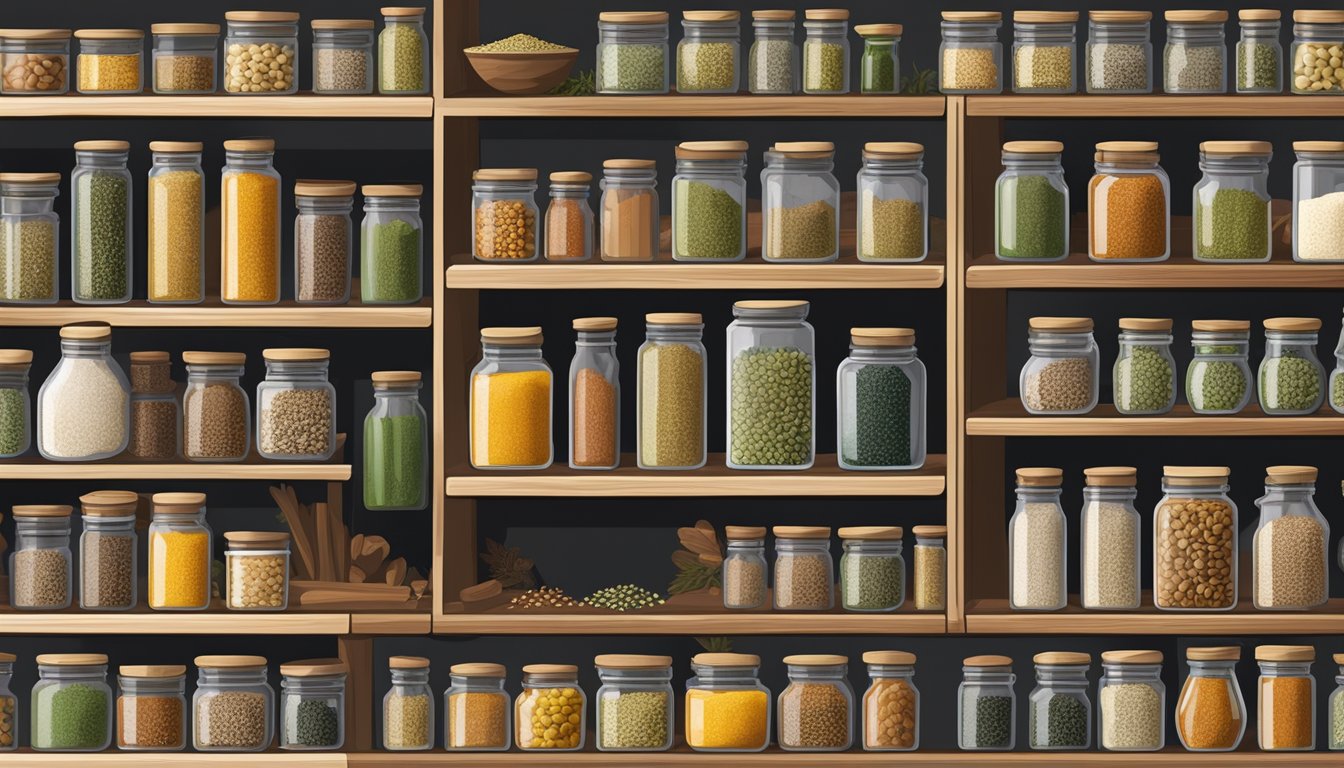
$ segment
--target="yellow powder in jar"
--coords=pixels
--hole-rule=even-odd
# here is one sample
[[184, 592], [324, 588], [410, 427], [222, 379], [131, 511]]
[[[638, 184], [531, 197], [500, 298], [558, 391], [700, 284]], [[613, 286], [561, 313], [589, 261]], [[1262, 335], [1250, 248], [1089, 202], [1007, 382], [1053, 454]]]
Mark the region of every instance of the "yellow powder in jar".
[[472, 380], [471, 411], [471, 460], [475, 467], [529, 467], [547, 463], [551, 454], [551, 375], [549, 371], [522, 371], [475, 375]]
[[467, 692], [454, 694], [448, 697], [448, 711], [445, 747], [450, 749], [495, 748], [507, 746], [506, 719], [506, 697], [496, 693]]
[[692, 689], [687, 691], [685, 711], [685, 733], [688, 746], [699, 749], [756, 749], [766, 745], [767, 727], [768, 697], [765, 692], [757, 690], [714, 690]]
[[201, 299], [202, 237], [202, 184], [200, 175], [192, 170], [167, 171], [149, 179], [148, 270], [148, 295], [152, 301], [195, 301]]
[[151, 608], [198, 608], [208, 604], [207, 584], [210, 567], [209, 535], [202, 531], [155, 532], [151, 538], [149, 565], [149, 603]]
[[81, 92], [104, 91], [120, 92], [124, 91], [138, 92], [142, 90], [140, 56], [136, 54], [89, 54], [81, 53], [78, 57], [78, 88]]
[[279, 219], [279, 179], [266, 174], [246, 172], [226, 174], [223, 179], [221, 203], [222, 233], [222, 267], [221, 290], [223, 300], [235, 302], [270, 303], [278, 301], [280, 246]]

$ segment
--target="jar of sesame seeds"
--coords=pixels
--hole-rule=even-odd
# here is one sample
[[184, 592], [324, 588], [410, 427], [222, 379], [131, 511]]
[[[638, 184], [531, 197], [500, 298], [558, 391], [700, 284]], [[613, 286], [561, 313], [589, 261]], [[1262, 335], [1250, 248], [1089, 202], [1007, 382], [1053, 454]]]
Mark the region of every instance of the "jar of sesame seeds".
[[1227, 89], [1227, 63], [1224, 25], [1230, 16], [1226, 10], [1169, 10], [1164, 13], [1167, 25], [1167, 41], [1164, 51], [1164, 92], [1186, 94], [1192, 93], [1213, 94], [1225, 93]]
[[834, 563], [830, 550], [830, 528], [822, 526], [775, 526], [772, 531], [775, 537], [776, 556], [774, 566], [774, 606], [775, 610], [828, 611], [834, 606]]
[[348, 95], [369, 94], [373, 89], [373, 37], [374, 21], [366, 19], [316, 19], [311, 22], [313, 37], [313, 93]]
[[153, 71], [153, 91], [158, 94], [189, 94], [214, 93], [216, 89], [220, 25], [211, 23], [161, 23], [152, 25], [153, 47], [152, 53]]
[[1099, 353], [1093, 334], [1093, 322], [1090, 318], [1034, 317], [1029, 319], [1028, 340], [1030, 356], [1022, 368], [1019, 380], [1020, 397], [1026, 412], [1037, 415], [1075, 415], [1089, 412], [1096, 406], [1099, 394]]

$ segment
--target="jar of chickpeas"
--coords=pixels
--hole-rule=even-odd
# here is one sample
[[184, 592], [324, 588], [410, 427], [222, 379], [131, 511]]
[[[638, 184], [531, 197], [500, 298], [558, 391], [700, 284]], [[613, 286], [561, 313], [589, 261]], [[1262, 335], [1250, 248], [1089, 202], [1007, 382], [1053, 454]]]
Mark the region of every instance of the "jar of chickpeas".
[[516, 742], [518, 748], [524, 750], [576, 751], [584, 749], [587, 697], [578, 684], [577, 667], [573, 665], [537, 664], [523, 667], [523, 689], [515, 704]]
[[482, 261], [533, 261], [539, 256], [538, 209], [535, 200], [538, 171], [534, 168], [499, 168], [495, 169], [479, 169], [473, 173], [472, 201], [473, 228], [472, 251], [475, 258]]

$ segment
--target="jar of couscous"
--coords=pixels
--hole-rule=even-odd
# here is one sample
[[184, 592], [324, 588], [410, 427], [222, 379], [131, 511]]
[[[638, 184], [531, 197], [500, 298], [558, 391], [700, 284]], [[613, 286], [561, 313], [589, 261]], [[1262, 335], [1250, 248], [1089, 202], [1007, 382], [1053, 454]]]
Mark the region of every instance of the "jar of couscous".
[[1075, 92], [1077, 88], [1076, 75], [1076, 25], [1079, 14], [1075, 11], [1015, 11], [1013, 15], [1014, 28], [1013, 59], [1013, 92], [1018, 93], [1054, 94]]
[[139, 29], [82, 29], [74, 31], [74, 37], [81, 41], [77, 62], [78, 79], [77, 88], [80, 93], [117, 94], [140, 94], [143, 89], [143, 44], [144, 32]]
[[692, 658], [691, 665], [694, 676], [687, 681], [685, 703], [685, 736], [688, 747], [697, 752], [759, 752], [765, 750], [769, 743], [772, 704], [770, 692], [759, 680], [760, 657], [755, 655], [734, 653], [701, 653]]
[[540, 469], [549, 466], [553, 459], [552, 421], [551, 412], [553, 377], [551, 369], [542, 356], [542, 333], [540, 327], [493, 327], [481, 329], [482, 358], [472, 371], [470, 378], [470, 456], [473, 467], [480, 469]]
[[[434, 695], [429, 683], [430, 663], [428, 658], [411, 656], [393, 656], [388, 659], [390, 686], [382, 701], [382, 749], [389, 751], [423, 751], [433, 748], [435, 741]], [[507, 713], [507, 701], [502, 700], [500, 706]]]
[[1300, 141], [1292, 143], [1297, 158], [1293, 172], [1292, 249], [1294, 262], [1333, 262], [1344, 261], [1344, 252], [1337, 246], [1344, 236], [1344, 180], [1344, 141]]
[[1266, 471], [1265, 495], [1254, 502], [1260, 510], [1259, 522], [1253, 537], [1253, 573], [1252, 586], [1253, 604], [1257, 610], [1308, 610], [1323, 605], [1329, 597], [1329, 556], [1330, 526], [1313, 500], [1318, 470], [1310, 466], [1270, 466]]
[[95, 461], [115, 456], [123, 452], [129, 443], [130, 427], [130, 386], [123, 370], [111, 354], [111, 327], [100, 322], [84, 325], [67, 325], [60, 328], [61, 360], [48, 376], [39, 391], [37, 410], [38, 449], [43, 458], [54, 461]]
[[1083, 584], [1079, 590], [1080, 605], [1085, 609], [1130, 611], [1137, 610], [1141, 603], [1141, 540], [1142, 522], [1134, 502], [1137, 496], [1137, 469], [1126, 466], [1084, 468], [1083, 507], [1080, 515], [1081, 541], [1080, 577]]
[[841, 94], [850, 91], [850, 47], [848, 37], [849, 10], [841, 8], [806, 9], [804, 25], [806, 35], [802, 48], [802, 91], [808, 94]]
[[721, 580], [724, 608], [737, 610], [752, 610], [764, 607], [767, 600], [767, 567], [764, 554], [766, 527], [729, 525], [724, 528], [727, 552], [723, 560]]
[[1160, 651], [1140, 650], [1120, 650], [1101, 653], [1103, 674], [1098, 684], [1098, 739], [1100, 747], [1107, 751], [1158, 751], [1164, 746], [1167, 714], [1165, 703], [1165, 686], [1161, 679], [1163, 656]]
[[1009, 570], [1008, 577], [1009, 607], [1019, 611], [1051, 611], [1063, 609], [1067, 604], [1067, 521], [1060, 503], [1063, 470], [1046, 467], [1026, 467], [1016, 469], [1016, 504], [1008, 525]]

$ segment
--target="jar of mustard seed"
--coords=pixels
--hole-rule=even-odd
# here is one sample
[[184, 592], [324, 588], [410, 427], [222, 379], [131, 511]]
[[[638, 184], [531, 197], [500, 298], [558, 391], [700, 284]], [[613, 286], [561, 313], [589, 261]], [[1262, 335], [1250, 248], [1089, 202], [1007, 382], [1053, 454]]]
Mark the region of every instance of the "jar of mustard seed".
[[1294, 10], [1293, 15], [1292, 69], [1289, 75], [1292, 92], [1296, 94], [1313, 95], [1344, 95], [1344, 75], [1331, 60], [1340, 60], [1344, 64], [1344, 10]]
[[662, 752], [671, 748], [674, 740], [674, 710], [672, 686], [672, 657], [666, 656], [609, 654], [596, 656], [594, 663], [602, 683], [596, 694], [597, 708], [596, 720], [597, 750], [602, 751], [625, 752]]
[[1167, 40], [1164, 52], [1164, 92], [1171, 94], [1217, 94], [1226, 92], [1226, 48], [1224, 26], [1230, 16], [1226, 10], [1167, 10], [1164, 15], [1167, 25]]
[[542, 356], [542, 333], [540, 327], [494, 327], [481, 329], [482, 358], [470, 374], [470, 456], [473, 467], [479, 469], [541, 469], [549, 466], [553, 459], [552, 424], [551, 412], [553, 377], [552, 371]]
[[1013, 15], [1014, 28], [1013, 59], [1013, 92], [1018, 93], [1053, 94], [1074, 93], [1077, 89], [1075, 72], [1077, 59], [1076, 26], [1079, 15], [1077, 11], [1015, 11]]
[[1175, 403], [1176, 393], [1175, 363], [1171, 351], [1173, 321], [1169, 318], [1120, 318], [1119, 323], [1119, 353], [1113, 369], [1113, 399], [1117, 412], [1124, 415], [1155, 415], [1169, 412]]
[[[513, 705], [505, 689], [506, 667], [492, 663], [459, 663], [450, 668], [450, 686], [444, 693], [444, 746], [447, 751], [505, 751], [510, 748]], [[533, 725], [529, 722], [529, 735]]]
[[29, 389], [29, 374], [33, 357], [32, 350], [0, 349], [0, 458], [13, 458], [28, 452], [32, 442], [32, 407]]
[[786, 95], [798, 92], [800, 77], [799, 73], [800, 67], [798, 49], [794, 41], [796, 11], [791, 10], [756, 10], [751, 13], [754, 39], [748, 55], [748, 90], [754, 94]]
[[656, 259], [660, 250], [660, 228], [661, 224], [656, 165], [656, 161], [641, 159], [610, 159], [603, 162], [603, 177], [600, 182], [602, 193], [600, 200], [601, 254], [602, 261], [649, 262]]
[[867, 651], [861, 658], [867, 666], [871, 682], [863, 697], [862, 721], [863, 747], [864, 751], [913, 751], [919, 748], [920, 694], [913, 682], [915, 654], [899, 651]]
[[472, 251], [475, 258], [482, 261], [534, 261], [539, 255], [538, 208], [535, 201], [537, 186], [537, 170], [532, 168], [501, 168], [497, 169], [479, 169], [473, 173], [472, 206], [474, 224], [472, 242]]
[[761, 173], [762, 207], [762, 258], [772, 262], [829, 262], [839, 258], [839, 231], [840, 187], [833, 173], [835, 148], [833, 142], [777, 142], [765, 154], [765, 167]]
[[830, 551], [830, 528], [822, 526], [776, 526], [771, 530], [775, 537], [774, 588], [774, 606], [775, 610], [828, 611], [834, 606], [834, 563]]
[[941, 11], [942, 41], [939, 50], [940, 91], [944, 93], [967, 94], [996, 94], [1002, 92], [1002, 46], [998, 39], [998, 32], [1002, 23], [1002, 13], [995, 11]]
[[995, 194], [995, 257], [1002, 261], [1061, 261], [1068, 257], [1070, 242], [1070, 220], [1069, 191], [1062, 164], [1063, 143], [1056, 141], [1012, 141], [1003, 144], [1002, 161], [1004, 169], [996, 181]]
[[545, 216], [545, 257], [547, 261], [560, 262], [588, 261], [593, 257], [595, 235], [594, 214], [589, 202], [592, 174], [579, 171], [559, 171], [549, 175], [549, 190], [550, 200]]
[[1317, 356], [1316, 347], [1322, 322], [1318, 318], [1295, 317], [1265, 319], [1265, 356], [1259, 367], [1259, 405], [1266, 415], [1308, 415], [1320, 410], [1325, 398], [1325, 371]]
[[677, 73], [676, 88], [679, 93], [709, 94], [716, 93], [737, 93], [739, 86], [740, 34], [739, 30], [740, 12], [733, 10], [692, 10], [683, 12], [683, 38], [677, 48]]
[[351, 291], [352, 227], [351, 213], [356, 184], [352, 181], [298, 180], [293, 187], [297, 212], [294, 225], [294, 267], [295, 301], [302, 304], [335, 305], [348, 303]]
[[1272, 144], [1266, 141], [1207, 141], [1200, 144], [1199, 167], [1204, 174], [1193, 190], [1193, 256], [1197, 262], [1268, 262], [1272, 255], [1271, 233], [1273, 221], [1268, 183]]
[[1034, 317], [1029, 319], [1028, 340], [1030, 356], [1021, 371], [1019, 381], [1020, 398], [1026, 410], [1033, 415], [1076, 415], [1090, 412], [1096, 406], [1099, 395], [1099, 353], [1093, 334], [1093, 321], [1089, 318], [1059, 317]]
[[723, 560], [721, 581], [724, 607], [731, 610], [752, 610], [765, 607], [767, 599], [767, 567], [764, 554], [766, 529], [762, 527], [729, 525], [725, 527], [727, 553]]
[[1196, 320], [1191, 323], [1194, 354], [1186, 373], [1185, 382], [1186, 401], [1196, 414], [1231, 414], [1241, 412], [1253, 397], [1254, 384], [1248, 361], [1250, 322], [1241, 320]]
[[602, 11], [598, 19], [598, 42], [596, 52], [596, 92], [600, 94], [634, 94], [657, 95], [666, 94], [669, 89], [669, 46], [668, 13], [664, 11]]
[[777, 739], [782, 750], [808, 752], [839, 752], [848, 750], [853, 743], [853, 724], [854, 692], [846, 677], [848, 658], [842, 655], [804, 654], [784, 657], [790, 684], [779, 694], [777, 706], [778, 718]]
[[842, 94], [850, 91], [850, 47], [848, 37], [849, 10], [841, 8], [806, 9], [804, 25], [806, 35], [802, 48], [802, 91], [807, 94]]
[[60, 216], [53, 208], [61, 179], [60, 173], [0, 173], [0, 236], [8, 245], [0, 254], [0, 304], [54, 304], [59, 300], [58, 271]]
[[77, 88], [80, 93], [113, 94], [140, 94], [143, 90], [143, 29], [81, 29], [74, 32], [74, 37], [81, 42], [77, 62], [78, 79]]
[[760, 657], [755, 655], [735, 653], [699, 653], [691, 659], [691, 666], [694, 676], [687, 680], [685, 703], [685, 738], [688, 746], [695, 752], [761, 752], [769, 746], [772, 703], [770, 692], [759, 680]]
[[636, 440], [637, 462], [640, 469], [697, 469], [704, 466], [707, 460], [707, 358], [702, 338], [704, 323], [700, 313], [651, 313], [646, 315], [646, 339], [638, 352], [636, 423]]
[[676, 148], [677, 172], [672, 181], [672, 258], [677, 261], [698, 262], [733, 262], [745, 260], [747, 252], [747, 189], [745, 180], [747, 141], [697, 141], [679, 143]]
[[68, 29], [0, 29], [0, 95], [62, 95], [69, 91], [69, 66], [72, 32]]
[[215, 92], [218, 80], [216, 74], [218, 61], [220, 25], [212, 23], [157, 23], [150, 26], [153, 40], [152, 58], [153, 68], [152, 84], [155, 94], [206, 94]]
[[857, 177], [858, 210], [857, 215], [856, 249], [859, 261], [881, 263], [890, 261], [913, 262], [923, 261], [928, 256], [928, 178], [923, 174], [924, 146], [913, 142], [870, 142], [864, 145], [862, 165]]
[[131, 610], [137, 603], [138, 536], [135, 527], [139, 496], [130, 491], [96, 491], [80, 497], [82, 532], [79, 542], [79, 562], [80, 608], [84, 610]]
[[1138, 262], [1166, 261], [1170, 254], [1170, 180], [1159, 163], [1158, 143], [1142, 141], [1113, 141], [1096, 144], [1095, 172], [1088, 185], [1088, 207], [1089, 259], [1101, 262], [1121, 261]]

